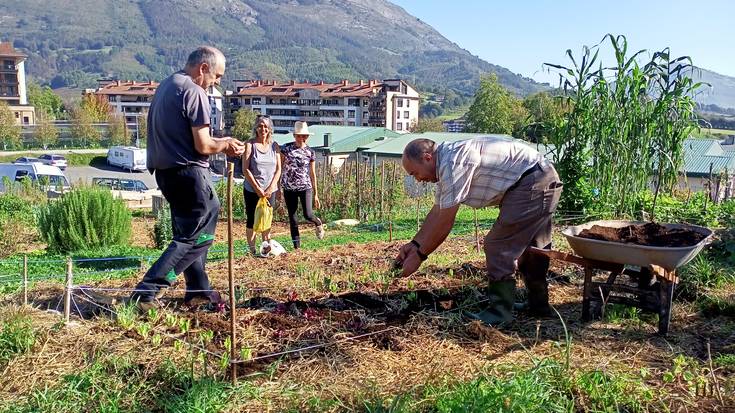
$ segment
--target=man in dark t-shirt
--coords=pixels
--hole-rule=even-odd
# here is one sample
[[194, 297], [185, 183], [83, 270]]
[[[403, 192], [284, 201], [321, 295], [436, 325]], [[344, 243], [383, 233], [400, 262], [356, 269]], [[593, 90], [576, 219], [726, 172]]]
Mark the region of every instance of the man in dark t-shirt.
[[225, 58], [221, 51], [212, 47], [200, 47], [190, 54], [184, 69], [163, 80], [156, 91], [148, 113], [148, 130], [147, 166], [154, 175], [159, 188], [170, 205], [173, 236], [172, 242], [147, 272], [131, 297], [142, 307], [149, 307], [160, 289], [170, 287], [180, 273], [184, 273], [187, 291], [184, 299], [188, 302], [196, 298], [203, 298], [215, 303], [222, 302], [219, 294], [211, 290], [205, 268], [207, 251], [213, 242], [220, 204], [212, 184], [209, 170], [208, 155], [223, 152], [229, 156], [240, 156], [244, 151], [244, 143], [232, 138], [211, 138], [209, 131], [211, 109], [206, 89], [219, 83], [225, 69]]

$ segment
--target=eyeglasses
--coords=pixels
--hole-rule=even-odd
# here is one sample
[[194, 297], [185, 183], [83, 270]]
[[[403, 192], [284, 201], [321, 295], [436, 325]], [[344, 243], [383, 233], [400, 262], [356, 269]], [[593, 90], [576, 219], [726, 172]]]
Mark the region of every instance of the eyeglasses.
[[258, 114], [257, 113], [256, 118], [271, 118], [271, 116], [266, 114]]

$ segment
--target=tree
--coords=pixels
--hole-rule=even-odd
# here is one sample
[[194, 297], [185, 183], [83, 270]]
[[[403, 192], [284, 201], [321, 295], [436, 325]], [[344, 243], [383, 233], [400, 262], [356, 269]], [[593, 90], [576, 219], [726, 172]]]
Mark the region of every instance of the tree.
[[35, 137], [37, 142], [46, 150], [49, 146], [57, 143], [59, 136], [59, 130], [53, 123], [47, 113], [43, 111], [39, 111], [37, 114], [37, 120], [38, 120], [35, 131]]
[[41, 86], [34, 82], [28, 82], [27, 89], [29, 103], [36, 108], [37, 113], [40, 118], [40, 111], [44, 112], [52, 119], [61, 119], [64, 109], [63, 101], [60, 96], [56, 95], [50, 87], [46, 86]]
[[114, 113], [109, 116], [108, 124], [109, 124], [107, 137], [110, 145], [126, 145], [130, 142], [126, 123], [125, 118], [122, 114], [118, 113]]
[[234, 121], [234, 125], [232, 129], [232, 136], [237, 139], [244, 141], [250, 139], [252, 135], [252, 129], [256, 119], [256, 113], [248, 109], [240, 109], [235, 114]]
[[549, 126], [558, 123], [568, 111], [567, 106], [563, 103], [565, 100], [559, 97], [555, 98], [546, 92], [541, 92], [527, 96], [523, 101], [522, 105], [528, 111], [530, 119], [530, 123], [525, 129], [523, 135], [531, 141], [536, 142], [544, 142], [549, 133]]
[[435, 118], [419, 118], [418, 123], [412, 124], [411, 129], [411, 133], [437, 132], [444, 132], [443, 122], [439, 119]]
[[72, 112], [72, 123], [71, 132], [74, 139], [78, 139], [82, 147], [93, 146], [99, 144], [101, 137], [101, 132], [92, 124], [94, 123], [93, 116], [84, 108], [80, 106]]
[[0, 100], [0, 142], [3, 146], [3, 150], [5, 150], [9, 147], [19, 147], [21, 144], [21, 127], [17, 122], [14, 114], [6, 102]]
[[92, 93], [88, 93], [83, 96], [79, 106], [81, 110], [85, 111], [90, 118], [92, 122], [105, 122], [108, 120], [111, 109], [106, 97]]
[[141, 147], [145, 147], [147, 140], [147, 118], [148, 112], [144, 111], [139, 114], [137, 118], [137, 135], [136, 146]]
[[476, 93], [466, 117], [467, 123], [466, 129], [468, 132], [483, 133], [517, 134], [521, 130], [527, 116], [527, 110], [521, 106], [521, 102], [500, 84], [496, 75], [482, 76], [480, 86]]

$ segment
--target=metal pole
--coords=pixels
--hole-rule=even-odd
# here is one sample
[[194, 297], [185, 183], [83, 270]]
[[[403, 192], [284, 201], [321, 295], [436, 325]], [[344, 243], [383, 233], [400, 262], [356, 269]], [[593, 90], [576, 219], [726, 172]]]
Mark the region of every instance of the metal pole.
[[23, 260], [23, 305], [28, 305], [28, 264], [27, 255], [24, 255]]
[[236, 317], [235, 298], [234, 275], [233, 269], [234, 263], [233, 223], [232, 206], [232, 193], [234, 169], [234, 164], [227, 161], [227, 202], [228, 250], [228, 268], [230, 312], [230, 335], [231, 341], [230, 356], [232, 383], [235, 386], [237, 382], [237, 374], [235, 361], [236, 355]]
[[67, 257], [67, 263], [66, 286], [64, 296], [64, 320], [65, 324], [68, 324], [70, 320], [71, 298], [71, 295], [73, 283], [73, 266], [71, 257]]

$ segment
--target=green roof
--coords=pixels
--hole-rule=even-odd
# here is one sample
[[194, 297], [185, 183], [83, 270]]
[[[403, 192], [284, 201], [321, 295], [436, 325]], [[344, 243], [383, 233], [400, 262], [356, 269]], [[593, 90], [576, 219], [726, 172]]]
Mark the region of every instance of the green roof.
[[684, 141], [684, 169], [689, 176], [704, 176], [709, 175], [711, 165], [713, 174], [718, 174], [723, 171], [728, 170], [731, 174], [735, 169], [735, 151], [725, 150], [717, 139], [699, 139], [689, 138]]
[[[362, 152], [366, 154], [384, 157], [401, 157], [404, 149], [407, 144], [413, 140], [421, 138], [429, 139], [438, 143], [447, 142], [453, 142], [471, 139], [479, 137], [492, 136], [508, 138], [513, 138], [507, 135], [489, 134], [459, 133], [441, 132], [428, 132], [424, 133], [416, 133], [404, 134], [397, 137], [375, 142], [371, 145], [365, 148]], [[537, 150], [548, 158], [552, 148], [545, 145], [532, 143], [520, 140]]]
[[[309, 141], [309, 146], [315, 149], [333, 154], [353, 153], [378, 141], [400, 136], [397, 132], [381, 127], [362, 127], [319, 125], [313, 125], [308, 128], [313, 134]], [[274, 140], [280, 145], [294, 141], [293, 134], [280, 134], [274, 135]], [[331, 135], [331, 144], [328, 148], [324, 146], [326, 133]]]

